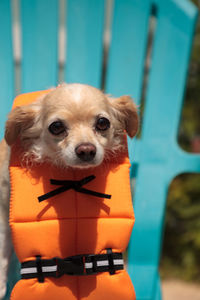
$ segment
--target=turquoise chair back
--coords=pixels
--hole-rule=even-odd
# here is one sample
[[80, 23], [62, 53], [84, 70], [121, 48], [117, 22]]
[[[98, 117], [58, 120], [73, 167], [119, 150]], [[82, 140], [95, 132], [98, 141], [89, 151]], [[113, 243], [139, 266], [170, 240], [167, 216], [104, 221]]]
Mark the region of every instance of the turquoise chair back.
[[[144, 97], [145, 103], [141, 137], [129, 142], [129, 152], [132, 165], [131, 172], [131, 177], [137, 177], [134, 192], [134, 202], [136, 221], [129, 247], [128, 256], [128, 269], [136, 290], [137, 300], [161, 300], [161, 294], [158, 270], [162, 241], [162, 236], [167, 192], [171, 180], [180, 173], [189, 172], [200, 172], [200, 156], [184, 152], [177, 143], [177, 134], [181, 112], [188, 66], [197, 15], [197, 8], [188, 0], [65, 0], [18, 0], [20, 12], [21, 40], [21, 50], [22, 54], [20, 64], [21, 83], [20, 92], [29, 92], [48, 88], [57, 85], [60, 78], [69, 83], [76, 82], [89, 84], [104, 89], [107, 93], [117, 96], [125, 94], [131, 95], [139, 106]], [[0, 79], [1, 84], [0, 93], [0, 125], [2, 137], [7, 113], [11, 108], [12, 102], [16, 92], [16, 63], [13, 56], [13, 42], [12, 38], [13, 22], [13, 11], [11, 7], [12, 2], [8, 0], [0, 0]], [[110, 12], [111, 26], [110, 32], [111, 36], [110, 43], [106, 43], [105, 26], [106, 12]], [[63, 49], [65, 60], [60, 63], [59, 56], [60, 36], [64, 30], [66, 43]], [[150, 67], [148, 74], [144, 79], [147, 55]], [[152, 42], [151, 51], [147, 51], [147, 45], [150, 38]], [[9, 283], [7, 299], [12, 285], [13, 277]], [[65, 23], [61, 24], [60, 18], [65, 19]], [[145, 85], [145, 93], [143, 98], [142, 90]], [[9, 276], [14, 277], [12, 268]]]

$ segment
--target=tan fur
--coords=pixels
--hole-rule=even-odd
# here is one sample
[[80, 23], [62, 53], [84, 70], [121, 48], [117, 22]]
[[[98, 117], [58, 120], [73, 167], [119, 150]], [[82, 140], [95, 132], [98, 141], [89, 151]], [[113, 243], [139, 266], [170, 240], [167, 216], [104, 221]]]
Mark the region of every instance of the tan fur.
[[8, 266], [12, 250], [12, 246], [10, 236], [10, 232], [8, 224], [9, 212], [9, 177], [8, 170], [9, 154], [9, 150], [7, 145], [4, 140], [0, 142], [0, 299], [2, 299], [5, 294], [6, 290], [6, 282], [7, 278]]
[[111, 104], [113, 107], [115, 111], [116, 115], [116, 119], [120, 121], [123, 124], [126, 131], [128, 135], [132, 138], [135, 136], [138, 130], [138, 127], [139, 123], [136, 105], [133, 102], [133, 101], [130, 96], [122, 96], [120, 97], [111, 99]]
[[[52, 90], [46, 95], [41, 97], [31, 104], [15, 108], [9, 115], [6, 123], [5, 140], [9, 146], [13, 145], [17, 140], [20, 141], [24, 151], [23, 159], [29, 163], [48, 161], [53, 164], [66, 167], [70, 166], [74, 168], [86, 168], [99, 165], [105, 158], [109, 158], [111, 154], [114, 155], [116, 151], [123, 150], [122, 141], [125, 129], [131, 138], [136, 134], [138, 127], [138, 119], [136, 107], [132, 100], [129, 96], [124, 96], [117, 98], [110, 98], [98, 89], [90, 86], [79, 84], [63, 84]], [[9, 157], [9, 148], [3, 140], [0, 145], [0, 186], [1, 190], [0, 201], [0, 286], [0, 300], [4, 296], [6, 288], [6, 279], [10, 253], [12, 248], [9, 236], [8, 218], [9, 188], [8, 163]], [[89, 143], [95, 146], [96, 152], [95, 158], [88, 162], [81, 161], [77, 156], [75, 151], [76, 147], [85, 143]], [[48, 129], [49, 125], [56, 120], [61, 120], [67, 128], [67, 131], [58, 136], [52, 135]], [[105, 131], [98, 132], [95, 127], [98, 117], [106, 117], [110, 122], [110, 128]]]
[[[99, 90], [90, 86], [78, 84], [62, 84], [34, 103], [30, 105], [15, 108], [10, 114], [6, 126], [5, 138], [8, 144], [12, 145], [19, 136], [25, 151], [25, 157], [38, 162], [49, 160], [55, 164], [76, 167], [87, 167], [91, 165], [95, 166], [100, 164], [108, 152], [115, 151], [121, 147], [124, 131], [125, 129], [131, 138], [136, 134], [138, 127], [138, 120], [136, 107], [132, 100], [129, 96], [124, 96], [117, 98], [109, 98]], [[80, 143], [90, 143], [94, 144], [97, 150], [95, 158], [89, 164], [81, 161], [77, 157], [74, 150]], [[67, 126], [67, 134], [58, 136], [54, 136], [48, 131], [48, 127], [52, 122], [60, 119]], [[95, 131], [95, 123], [98, 116], [105, 117], [110, 121], [111, 125], [108, 130], [101, 132]]]

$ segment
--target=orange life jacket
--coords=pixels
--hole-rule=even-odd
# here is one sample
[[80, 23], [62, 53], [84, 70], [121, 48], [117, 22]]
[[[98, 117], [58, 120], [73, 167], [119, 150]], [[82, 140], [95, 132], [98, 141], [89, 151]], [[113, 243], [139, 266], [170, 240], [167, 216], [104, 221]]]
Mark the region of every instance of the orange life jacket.
[[[129, 171], [130, 165], [127, 152], [120, 154], [113, 161], [107, 162], [93, 169], [82, 170], [58, 168], [47, 163], [35, 165], [29, 169], [20, 163], [21, 146], [17, 144], [11, 148], [10, 172], [11, 188], [10, 215], [10, 223], [14, 247], [19, 260], [22, 264], [39, 259], [51, 259], [56, 257], [60, 259], [85, 254], [98, 254], [107, 253], [106, 249], [111, 248], [113, 253], [124, 252], [128, 244], [134, 222], [134, 216], [130, 188]], [[45, 277], [43, 281], [37, 278], [21, 279], [15, 286], [11, 295], [11, 300], [80, 300], [84, 299], [93, 300], [135, 300], [134, 287], [125, 269], [115, 271], [113, 276], [111, 272], [101, 272], [91, 275], [64, 275], [58, 278], [52, 277]], [[112, 194], [111, 200], [81, 193], [70, 189], [41, 202], [38, 201], [38, 197], [59, 187], [51, 184], [49, 179], [64, 180], [80, 180], [91, 175], [97, 176], [96, 178], [85, 184], [83, 188], [106, 194]], [[20, 95], [15, 100], [13, 107], [30, 103], [43, 93], [48, 91], [43, 91]], [[109, 266], [113, 263], [109, 261]]]

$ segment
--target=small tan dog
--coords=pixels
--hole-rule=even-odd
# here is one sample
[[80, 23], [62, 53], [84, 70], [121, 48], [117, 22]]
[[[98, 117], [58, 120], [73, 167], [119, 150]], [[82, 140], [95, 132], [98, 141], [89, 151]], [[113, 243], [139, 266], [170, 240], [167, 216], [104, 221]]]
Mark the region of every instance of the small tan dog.
[[28, 164], [29, 167], [36, 162], [43, 162], [46, 160], [54, 165], [58, 165], [63, 167], [84, 168], [94, 167], [99, 165], [108, 157], [115, 154], [115, 151], [123, 150], [122, 138], [125, 130], [130, 137], [134, 137], [138, 128], [138, 119], [136, 107], [132, 100], [129, 96], [124, 96], [117, 98], [110, 98], [98, 89], [87, 85], [79, 84], [62, 84], [52, 90], [33, 103], [29, 105], [18, 107], [11, 111], [6, 122], [5, 139], [1, 142], [0, 149], [0, 185], [1, 189], [0, 202], [0, 293], [0, 299], [2, 299], [5, 293], [9, 260], [12, 250], [9, 232], [8, 222], [9, 200], [9, 176], [8, 172], [9, 156], [9, 146], [13, 145], [19, 137], [24, 148], [24, 154], [22, 158], [22, 164]]

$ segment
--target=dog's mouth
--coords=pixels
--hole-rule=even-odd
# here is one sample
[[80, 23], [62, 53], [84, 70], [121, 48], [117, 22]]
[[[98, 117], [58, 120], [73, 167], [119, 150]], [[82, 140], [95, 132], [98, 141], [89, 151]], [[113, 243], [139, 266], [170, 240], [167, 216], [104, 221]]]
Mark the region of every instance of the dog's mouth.
[[88, 162], [89, 161], [84, 161], [77, 159], [76, 160], [76, 161], [72, 163], [72, 161], [69, 165], [70, 167], [80, 169], [85, 169], [92, 168], [96, 167], [100, 165], [102, 161], [98, 162], [94, 159], [95, 160], [91, 160]]
[[104, 148], [98, 145], [96, 147], [91, 144], [80, 144], [82, 145], [75, 146], [75, 147], [70, 145], [62, 150], [63, 151], [57, 151], [56, 155], [55, 156], [55, 151], [50, 153], [50, 152], [46, 155], [45, 156], [45, 160], [58, 166], [62, 168], [69, 168], [84, 169], [93, 168], [98, 166], [103, 162], [105, 154]]
[[84, 169], [93, 168], [98, 166], [102, 163], [103, 159], [97, 159], [97, 157], [93, 157], [95, 158], [88, 161], [86, 160], [82, 160], [76, 157], [76, 159], [72, 161], [68, 162], [68, 166], [73, 168], [80, 169]]

